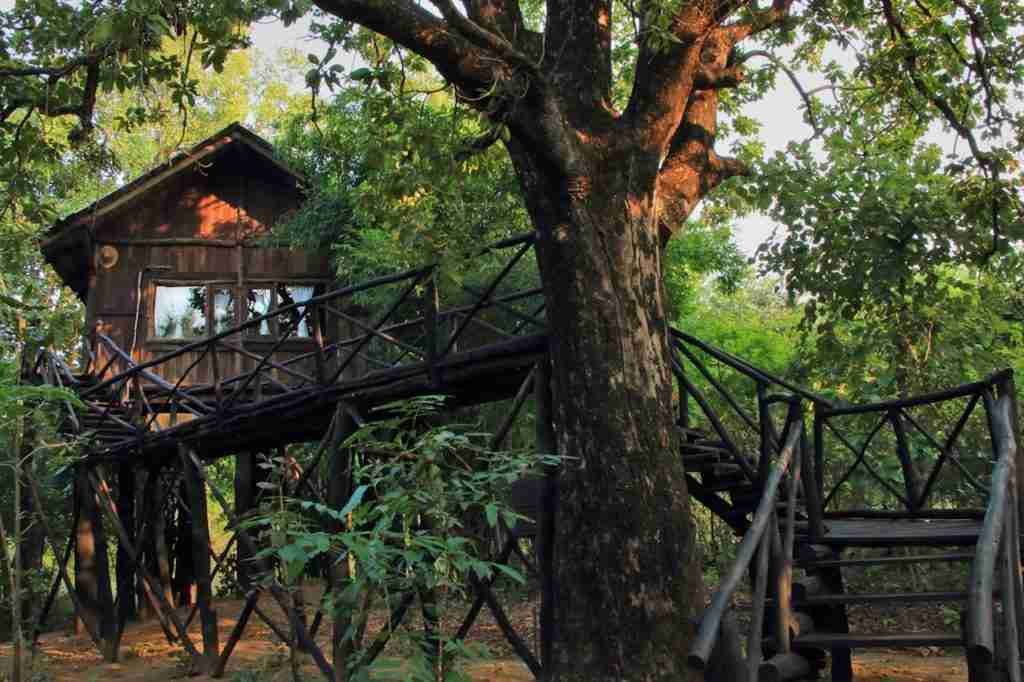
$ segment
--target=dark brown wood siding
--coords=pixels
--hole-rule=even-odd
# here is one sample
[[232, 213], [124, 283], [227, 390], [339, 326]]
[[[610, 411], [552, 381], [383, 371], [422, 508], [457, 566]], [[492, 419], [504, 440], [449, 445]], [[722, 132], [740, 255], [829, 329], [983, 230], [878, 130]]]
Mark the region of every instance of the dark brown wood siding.
[[[329, 258], [319, 253], [259, 246], [257, 241], [284, 215], [300, 206], [301, 194], [287, 176], [241, 145], [234, 145], [208, 164], [196, 165], [139, 194], [92, 226], [96, 267], [87, 328], [100, 330], [133, 356], [136, 362], [143, 362], [183, 345], [185, 341], [152, 338], [156, 285], [216, 283], [233, 289], [239, 302], [250, 285], [289, 282], [328, 286], [333, 276]], [[255, 365], [257, 361], [226, 351], [218, 355], [221, 373], [228, 376]], [[195, 359], [195, 355], [182, 355], [158, 370], [167, 381], [175, 382]], [[212, 359], [207, 357], [189, 373], [182, 385], [212, 382]], [[312, 340], [291, 340], [274, 359], [279, 362], [314, 349]], [[268, 350], [273, 342], [247, 338], [226, 340], [258, 355]], [[105, 267], [100, 251], [105, 247], [116, 249], [117, 259], [113, 266]], [[312, 360], [296, 365], [298, 372], [315, 374], [315, 364]], [[294, 377], [280, 376], [282, 383], [293, 383]], [[242, 321], [241, 304], [236, 319]]]

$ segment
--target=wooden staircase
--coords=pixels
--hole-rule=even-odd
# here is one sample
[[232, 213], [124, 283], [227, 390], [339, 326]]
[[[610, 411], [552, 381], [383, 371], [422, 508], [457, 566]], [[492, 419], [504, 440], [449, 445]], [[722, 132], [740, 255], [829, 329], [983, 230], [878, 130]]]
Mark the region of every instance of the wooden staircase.
[[[690, 346], [675, 366], [681, 394], [680, 443], [690, 493], [742, 537], [734, 562], [725, 573], [703, 617], [688, 659], [692, 668], [707, 670], [740, 584], [749, 576], [753, 582], [746, 647], [746, 682], [816, 679], [830, 663], [832, 681], [852, 681], [851, 652], [861, 649], [897, 647], [964, 647], [972, 682], [1023, 679], [1019, 653], [1024, 646], [1017, 620], [1024, 619], [1024, 591], [1020, 574], [1019, 519], [1016, 478], [1015, 397], [1011, 375], [1004, 373], [944, 392], [872, 405], [840, 406], [791, 385], [686, 335], [677, 334], [680, 343]], [[982, 466], [994, 467], [979, 509], [933, 508], [930, 502], [941, 469], [946, 462], [977, 488], [980, 483], [953, 454], [962, 429], [977, 404], [983, 405], [992, 449]], [[850, 630], [848, 608], [870, 611], [904, 605], [958, 608], [962, 621], [941, 631]], [[916, 471], [908, 445], [907, 424], [921, 431], [916, 440], [938, 443], [913, 417], [913, 407], [966, 399], [968, 405], [947, 436], [930, 472]], [[938, 564], [965, 565], [963, 581], [935, 591], [848, 590], [848, 583], [864, 585], [857, 573], [875, 567], [914, 568], [924, 575]], [[835, 504], [836, 492], [860, 465], [900, 501], [900, 509], [841, 509]], [[741, 400], [726, 394], [722, 381], [698, 361], [694, 346], [757, 384], [757, 415], [746, 414]], [[872, 439], [884, 427], [892, 429], [887, 456], [902, 466], [905, 481], [882, 478], [866, 461]], [[856, 457], [850, 470], [826, 486], [822, 474], [830, 455], [824, 435], [829, 428]], [[876, 418], [877, 424], [859, 447], [834, 424], [845, 417], [860, 415]], [[715, 411], [714, 401], [701, 389], [717, 391], [730, 416]], [[696, 402], [705, 420], [698, 427], [686, 403]], [[772, 413], [772, 406], [786, 407], [785, 423], [780, 427]], [[704, 378], [703, 386], [683, 369], [684, 358]], [[814, 415], [813, 430], [803, 426], [808, 412]], [[883, 624], [882, 617], [865, 620]]]

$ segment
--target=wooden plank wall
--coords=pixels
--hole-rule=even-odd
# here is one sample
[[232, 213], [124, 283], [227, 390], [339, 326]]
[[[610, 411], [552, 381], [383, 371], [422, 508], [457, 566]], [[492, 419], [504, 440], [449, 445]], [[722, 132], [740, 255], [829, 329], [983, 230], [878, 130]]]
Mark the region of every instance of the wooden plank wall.
[[[90, 292], [88, 328], [100, 329], [141, 363], [180, 346], [183, 342], [151, 339], [155, 284], [217, 282], [236, 288], [236, 299], [242, 308], [243, 292], [250, 284], [286, 281], [300, 284], [329, 283], [334, 275], [328, 258], [324, 254], [261, 246], [255, 243], [281, 216], [300, 205], [301, 195], [280, 171], [237, 143], [208, 165], [195, 166], [169, 179], [107, 215], [93, 227], [97, 263], [95, 284]], [[228, 375], [254, 367], [257, 361], [225, 352], [220, 357], [221, 374]], [[159, 368], [162, 376], [173, 383], [196, 357], [184, 355]], [[207, 359], [193, 370], [183, 385], [212, 382], [212, 363]], [[314, 348], [312, 340], [291, 341], [274, 360], [280, 361]], [[269, 350], [272, 340], [231, 339], [256, 354]], [[98, 251], [107, 245], [117, 249], [117, 262], [111, 267], [103, 267]], [[315, 363], [310, 359], [299, 371], [315, 374]], [[280, 381], [291, 383], [287, 377], [277, 376]]]

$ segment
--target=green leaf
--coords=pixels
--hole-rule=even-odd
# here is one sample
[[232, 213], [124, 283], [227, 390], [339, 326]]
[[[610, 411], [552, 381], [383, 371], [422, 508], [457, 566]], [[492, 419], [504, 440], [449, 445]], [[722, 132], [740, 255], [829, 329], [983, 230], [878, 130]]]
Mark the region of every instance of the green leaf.
[[362, 67], [352, 71], [349, 75], [350, 79], [358, 81], [370, 81], [374, 76], [374, 72], [371, 68]]
[[359, 485], [356, 489], [346, 504], [338, 513], [339, 516], [343, 518], [353, 511], [361, 502], [368, 488], [368, 485]]

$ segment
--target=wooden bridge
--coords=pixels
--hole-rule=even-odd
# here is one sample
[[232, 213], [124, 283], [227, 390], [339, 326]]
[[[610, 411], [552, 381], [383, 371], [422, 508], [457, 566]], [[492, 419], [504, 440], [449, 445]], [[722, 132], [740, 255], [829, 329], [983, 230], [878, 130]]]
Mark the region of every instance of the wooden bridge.
[[[851, 680], [850, 651], [879, 646], [964, 646], [974, 679], [1020, 679], [1022, 593], [1020, 568], [1016, 400], [1010, 371], [942, 392], [867, 405], [838, 405], [676, 329], [672, 333], [683, 459], [690, 493], [743, 538], [706, 611], [688, 659], [695, 669], [706, 669], [723, 631], [732, 632], [735, 596], [746, 575], [754, 575], [745, 652], [750, 680], [812, 679], [830, 658], [833, 680]], [[144, 593], [170, 639], [180, 643], [201, 668], [220, 676], [262, 593], [269, 594], [288, 615], [295, 645], [310, 654], [330, 680], [333, 667], [315, 641], [322, 612], [308, 625], [282, 587], [252, 588], [237, 626], [223, 648], [219, 645], [210, 584], [228, 552], [213, 553], [206, 522], [206, 488], [221, 505], [241, 548], [252, 557], [257, 545], [237, 521], [244, 508], [231, 507], [205, 474], [208, 461], [297, 442], [323, 442], [290, 491], [296, 495], [317, 495], [310, 482], [342, 437], [391, 400], [431, 394], [445, 394], [452, 406], [511, 401], [492, 444], [500, 447], [533, 392], [538, 425], [550, 424], [544, 304], [531, 264], [532, 234], [506, 240], [485, 250], [490, 274], [479, 283], [439, 292], [437, 268], [426, 267], [346, 286], [278, 309], [141, 363], [99, 331], [89, 342], [87, 369], [75, 373], [52, 352], [40, 355], [32, 380], [71, 388], [82, 404], [67, 408], [65, 430], [88, 443], [85, 457], [76, 467], [75, 536], [105, 513], [119, 540], [117, 591], [131, 590], [136, 572], [146, 586]], [[133, 471], [147, 471], [147, 490], [164, 499], [184, 480], [192, 531], [196, 603], [185, 621], [177, 614], [146, 553], [158, 510], [134, 510]], [[125, 617], [117, 612], [105, 568], [73, 585], [66, 569], [74, 538], [61, 550], [48, 527], [53, 554], [63, 558], [53, 591], [63, 581], [94, 641], [108, 659], [115, 660]], [[846, 605], [905, 603], [964, 604], [963, 628], [933, 633], [849, 632]], [[942, 592], [852, 594], [843, 589], [849, 573], [870, 565], [933, 565], [942, 561], [970, 564], [962, 589]], [[484, 582], [458, 634], [464, 636], [486, 603], [514, 648], [539, 679], [551, 663], [551, 623], [542, 620], [538, 652], [515, 631], [488, 583]], [[496, 557], [502, 562], [517, 554], [539, 576], [550, 575], [541, 551], [536, 563], [520, 550], [521, 533], [511, 535]], [[246, 349], [246, 334], [272, 321], [282, 333], [263, 353]], [[312, 348], [282, 360], [280, 351], [302, 324], [312, 340]], [[323, 501], [341, 507], [349, 491], [328, 484]], [[849, 549], [884, 547], [902, 549], [887, 555], [850, 557]], [[544, 524], [536, 483], [524, 504]], [[186, 626], [199, 612], [203, 645], [193, 644]], [[391, 621], [400, 621], [412, 598], [396, 605]], [[336, 333], [342, 319], [349, 335]]]

